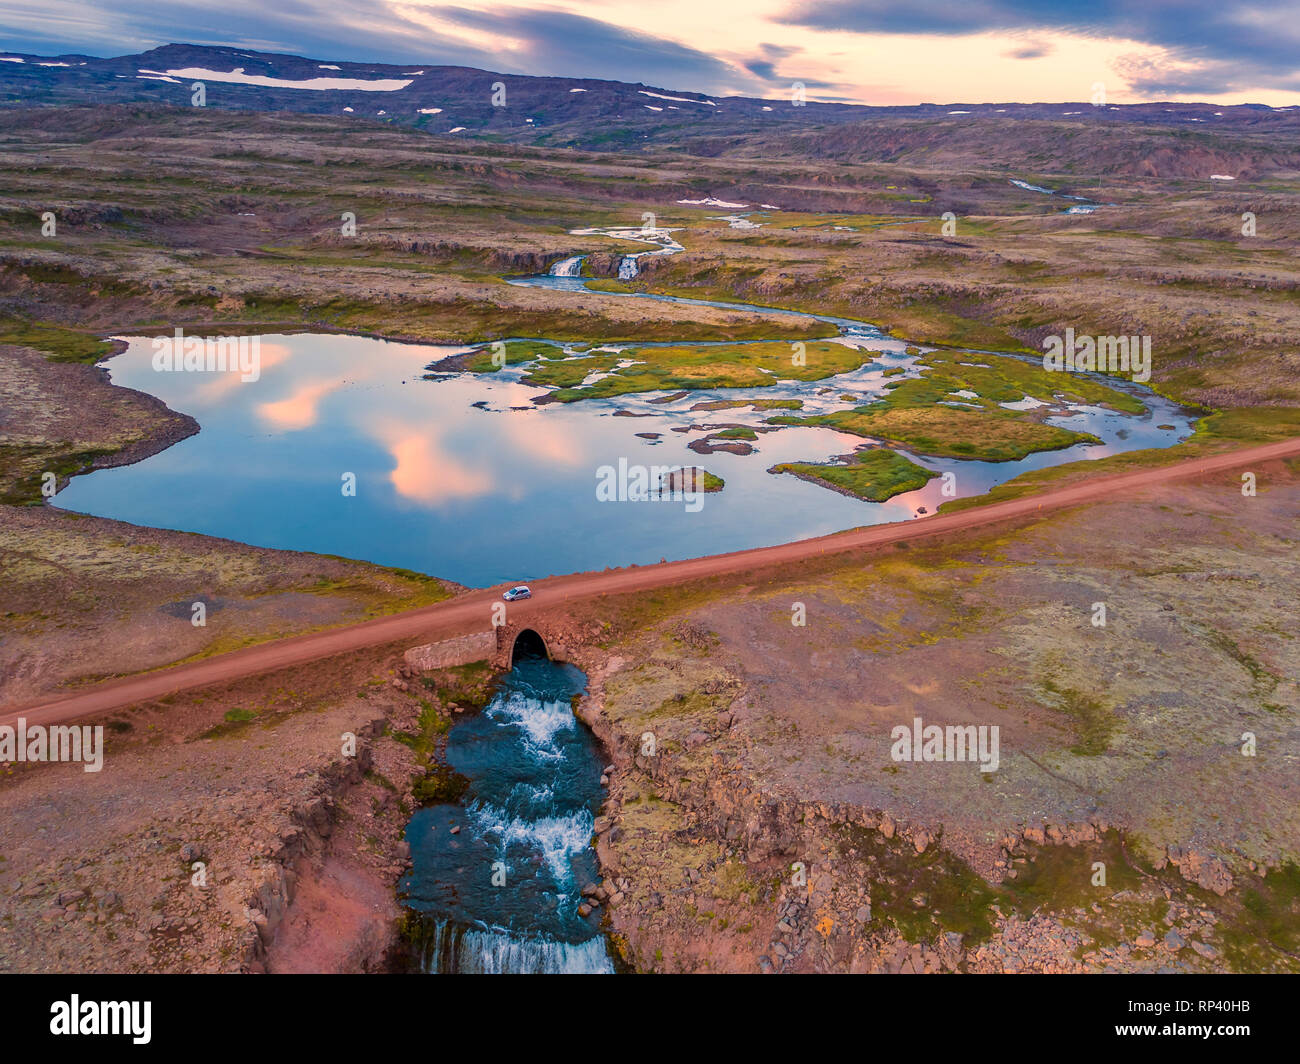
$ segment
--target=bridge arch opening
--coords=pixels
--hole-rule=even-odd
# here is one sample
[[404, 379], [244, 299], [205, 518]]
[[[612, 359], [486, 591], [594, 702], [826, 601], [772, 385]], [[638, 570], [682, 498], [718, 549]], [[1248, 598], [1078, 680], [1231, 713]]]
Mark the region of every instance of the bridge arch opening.
[[517, 635], [514, 641], [511, 658], [512, 667], [521, 660], [532, 659], [550, 659], [550, 654], [543, 637], [533, 629], [523, 629]]

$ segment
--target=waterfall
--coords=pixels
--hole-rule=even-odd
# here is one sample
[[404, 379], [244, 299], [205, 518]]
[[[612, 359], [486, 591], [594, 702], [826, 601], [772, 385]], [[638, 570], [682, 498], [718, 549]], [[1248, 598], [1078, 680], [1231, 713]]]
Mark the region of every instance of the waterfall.
[[584, 256], [575, 256], [560, 260], [553, 264], [548, 271], [548, 275], [559, 277], [579, 277]]
[[588, 914], [580, 890], [600, 877], [591, 843], [595, 815], [605, 795], [600, 783], [602, 760], [594, 738], [575, 717], [571, 699], [585, 688], [586, 677], [576, 667], [526, 655], [519, 658], [482, 711], [459, 722], [447, 737], [447, 761], [470, 785], [463, 804], [435, 804], [416, 811], [407, 830], [414, 864], [404, 884], [415, 921], [409, 935], [421, 970], [430, 973], [608, 973], [614, 970], [599, 924], [601, 913]]
[[426, 918], [422, 922], [419, 945], [421, 971], [430, 974], [456, 973], [467, 974], [610, 974], [614, 970], [602, 938], [598, 936], [579, 943], [562, 942], [544, 935], [522, 935], [503, 928], [472, 928], [449, 921]]
[[628, 280], [634, 278], [638, 275], [638, 268], [636, 260], [636, 256], [626, 256], [619, 262], [618, 273], [619, 280]]

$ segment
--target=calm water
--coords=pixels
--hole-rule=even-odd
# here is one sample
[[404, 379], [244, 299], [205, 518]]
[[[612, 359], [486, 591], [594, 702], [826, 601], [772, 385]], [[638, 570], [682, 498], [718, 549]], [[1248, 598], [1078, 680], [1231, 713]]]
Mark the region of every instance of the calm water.
[[[61, 507], [143, 525], [199, 532], [264, 546], [333, 554], [417, 570], [474, 586], [764, 546], [933, 512], [942, 501], [940, 480], [879, 505], [852, 499], [789, 476], [766, 473], [773, 463], [822, 460], [857, 449], [862, 439], [823, 428], [788, 428], [761, 434], [751, 455], [696, 455], [686, 446], [712, 426], [739, 423], [759, 427], [770, 411], [691, 412], [696, 403], [716, 399], [800, 397], [806, 414], [842, 407], [842, 392], [865, 399], [881, 393], [890, 366], [918, 373], [905, 347], [864, 323], [825, 317], [841, 329], [841, 342], [884, 352], [868, 366], [825, 381], [697, 392], [665, 405], [650, 395], [537, 406], [530, 401], [544, 390], [519, 383], [525, 369], [421, 380], [426, 364], [460, 350], [333, 335], [268, 335], [261, 338], [261, 375], [245, 383], [236, 374], [156, 372], [150, 339], [128, 337], [129, 350], [105, 363], [115, 383], [153, 394], [199, 421], [202, 432], [138, 464], [77, 476], [56, 498]], [[1190, 434], [1190, 418], [1173, 405], [1140, 389], [1150, 412], [1137, 418], [1081, 406], [1050, 422], [1094, 433], [1104, 441], [1003, 464], [910, 457], [934, 470], [956, 472], [957, 495], [978, 494], [1027, 470], [1139, 448], [1170, 445]], [[680, 502], [598, 501], [598, 469], [621, 461], [653, 467], [700, 465], [726, 480], [724, 491], [706, 496], [697, 511]], [[543, 277], [523, 282], [561, 289], [581, 287], [578, 277]], [[356, 496], [342, 494], [344, 474], [355, 475]]]
[[447, 762], [472, 782], [464, 804], [426, 806], [415, 813], [406, 829], [414, 866], [401, 883], [407, 905], [421, 915], [416, 944], [422, 970], [435, 973], [564, 972], [613, 972], [597, 915], [578, 916], [579, 889], [599, 877], [590, 845], [595, 815], [602, 801], [600, 752], [594, 738], [573, 714], [570, 699], [586, 687], [581, 670], [534, 657], [518, 661], [485, 711], [454, 726], [448, 737]]

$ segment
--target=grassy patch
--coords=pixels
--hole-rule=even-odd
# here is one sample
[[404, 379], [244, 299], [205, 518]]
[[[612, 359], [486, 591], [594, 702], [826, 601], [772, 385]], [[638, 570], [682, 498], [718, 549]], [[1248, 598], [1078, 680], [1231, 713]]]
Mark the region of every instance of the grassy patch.
[[[1016, 857], [1013, 863], [1015, 876], [1004, 879], [1002, 889], [1010, 900], [1023, 914], [1043, 911], [1062, 912], [1074, 909], [1086, 909], [1096, 902], [1121, 891], [1136, 891], [1142, 888], [1144, 877], [1153, 871], [1127, 852], [1119, 831], [1111, 830], [1098, 841], [1077, 846], [1047, 845], [1030, 847], [1027, 853]], [[1105, 886], [1094, 886], [1092, 881], [1096, 873], [1094, 866], [1098, 861], [1105, 865]]]
[[589, 291], [605, 293], [614, 293], [625, 294], [634, 290], [629, 285], [621, 281], [605, 278], [598, 278], [587, 281], [586, 286]]
[[1294, 971], [1300, 950], [1300, 865], [1287, 863], [1266, 875], [1239, 882], [1237, 893], [1228, 896], [1240, 903], [1229, 919], [1220, 923], [1220, 941], [1230, 969], [1241, 972], [1257, 972], [1271, 970], [1280, 959], [1278, 953], [1287, 955], [1282, 965]]
[[1045, 424], [1028, 413], [1004, 409], [1000, 404], [1030, 398], [1050, 403], [1059, 402], [1058, 396], [1136, 414], [1146, 409], [1138, 399], [1087, 376], [1046, 373], [1042, 368], [1015, 358], [964, 352], [932, 352], [921, 358], [922, 376], [889, 382], [888, 394], [873, 403], [803, 419], [780, 415], [769, 420], [775, 424], [823, 425], [865, 437], [887, 439], [928, 455], [996, 461], [1018, 460], [1034, 452], [1062, 449], [1084, 441], [1098, 442], [1095, 436]]
[[934, 387], [945, 387], [950, 391], [964, 390], [976, 392], [982, 403], [1001, 403], [1030, 397], [1051, 403], [1060, 394], [1071, 400], [1109, 407], [1125, 413], [1142, 414], [1146, 407], [1137, 397], [1111, 387], [1099, 378], [1084, 374], [1045, 371], [1042, 366], [1018, 358], [965, 352], [931, 351], [920, 360], [927, 369], [922, 378], [903, 383], [902, 388], [919, 387], [924, 380]]
[[51, 361], [62, 362], [96, 363], [110, 354], [113, 348], [111, 343], [77, 331], [48, 323], [30, 322], [10, 317], [0, 317], [0, 343], [35, 348], [45, 352]]
[[[858, 351], [835, 342], [803, 341], [801, 352], [789, 343], [770, 341], [735, 345], [640, 347], [621, 352], [620, 358], [634, 363], [617, 369], [608, 359], [599, 362], [599, 356], [591, 356], [592, 370], [608, 371], [608, 375], [586, 386], [569, 385], [560, 387], [554, 394], [556, 401], [567, 402], [625, 394], [658, 391], [764, 387], [773, 385], [779, 380], [818, 380], [855, 369], [874, 358], [872, 352]], [[557, 378], [555, 366], [547, 366], [530, 378], [530, 383], [546, 383]], [[577, 362], [568, 372], [574, 374], [581, 366]]]
[[619, 362], [619, 356], [608, 354], [583, 356], [579, 358], [539, 363], [522, 378], [525, 383], [538, 386], [571, 389], [581, 386], [590, 375], [611, 370]]
[[1074, 462], [1029, 472], [999, 485], [984, 495], [952, 500], [941, 505], [941, 512], [952, 512], [970, 507], [1022, 497], [1046, 487], [1104, 473], [1116, 473], [1158, 466], [1228, 449], [1233, 444], [1253, 444], [1300, 437], [1300, 408], [1282, 407], [1257, 407], [1227, 410], [1211, 413], [1197, 422], [1193, 436], [1176, 447], [1132, 451], [1095, 460]]
[[826, 485], [839, 492], [874, 502], [882, 502], [896, 495], [922, 487], [938, 473], [924, 468], [883, 447], [856, 452], [845, 466], [811, 463], [785, 463], [772, 467], [775, 472], [792, 474], [801, 478]]
[[1006, 351], [1027, 351], [1021, 341], [1005, 328], [984, 322], [956, 312], [944, 310], [933, 301], [925, 301], [903, 308], [882, 308], [877, 315], [891, 335], [960, 347], [970, 347]]
[[793, 410], [800, 410], [803, 406], [803, 400], [797, 399], [756, 399], [754, 400], [712, 400], [699, 403], [693, 409], [701, 411], [712, 411], [736, 408], [750, 408], [754, 410], [784, 409]]
[[934, 456], [999, 461], [1019, 460], [1032, 453], [1066, 448], [1085, 441], [1099, 442], [1092, 436], [1022, 418], [1009, 411], [969, 410], [943, 406], [892, 406], [884, 403], [807, 418], [779, 417], [768, 419], [774, 424], [821, 425], [864, 437], [889, 440], [922, 454]]
[[263, 715], [257, 711], [238, 707], [226, 711], [223, 716], [223, 721], [202, 733], [198, 738], [205, 739], [213, 739], [233, 736], [244, 731], [246, 727]]
[[[502, 350], [495, 352], [489, 347], [482, 348], [462, 357], [462, 366], [475, 373], [485, 373], [496, 372], [504, 366], [527, 363], [542, 359], [557, 359], [565, 357], [562, 348], [557, 344], [533, 340], [511, 340], [502, 342]], [[437, 363], [429, 368], [437, 368]]]
[[48, 446], [29, 444], [0, 444], [0, 503], [15, 505], [41, 505], [44, 501], [42, 490], [45, 472], [54, 473], [56, 484], [61, 486], [68, 478], [89, 468], [97, 459], [116, 453], [114, 448], [93, 448], [73, 449], [70, 443], [53, 443]]
[[948, 931], [962, 934], [967, 948], [989, 938], [993, 932], [992, 904], [997, 900], [997, 891], [982, 880], [969, 866], [940, 847], [932, 846], [921, 856], [909, 851], [911, 845], [900, 839], [886, 840], [877, 832], [854, 825], [841, 828], [840, 846], [868, 868], [864, 877], [872, 883], [872, 921], [891, 924], [909, 942], [922, 942]]

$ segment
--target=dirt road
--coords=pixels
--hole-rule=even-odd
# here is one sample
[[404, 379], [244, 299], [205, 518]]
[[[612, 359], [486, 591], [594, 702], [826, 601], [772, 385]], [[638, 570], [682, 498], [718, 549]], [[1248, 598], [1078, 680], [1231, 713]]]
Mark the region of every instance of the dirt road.
[[[887, 546], [902, 540], [914, 541], [1037, 514], [1184, 477], [1248, 467], [1270, 460], [1300, 455], [1299, 438], [1150, 469], [1104, 477], [1034, 495], [944, 515], [870, 527], [797, 542], [663, 564], [555, 577], [533, 582], [534, 599], [509, 605], [510, 622], [523, 620], [536, 610], [607, 594], [624, 593], [790, 563], [822, 555]], [[104, 713], [169, 694], [242, 678], [355, 650], [403, 640], [422, 641], [491, 628], [491, 609], [500, 599], [500, 588], [472, 592], [445, 602], [344, 627], [253, 646], [197, 662], [106, 682], [67, 696], [0, 710], [0, 725], [13, 724], [20, 715], [31, 725], [49, 725]], [[1225, 492], [1236, 490], [1233, 484], [1225, 484]]]

